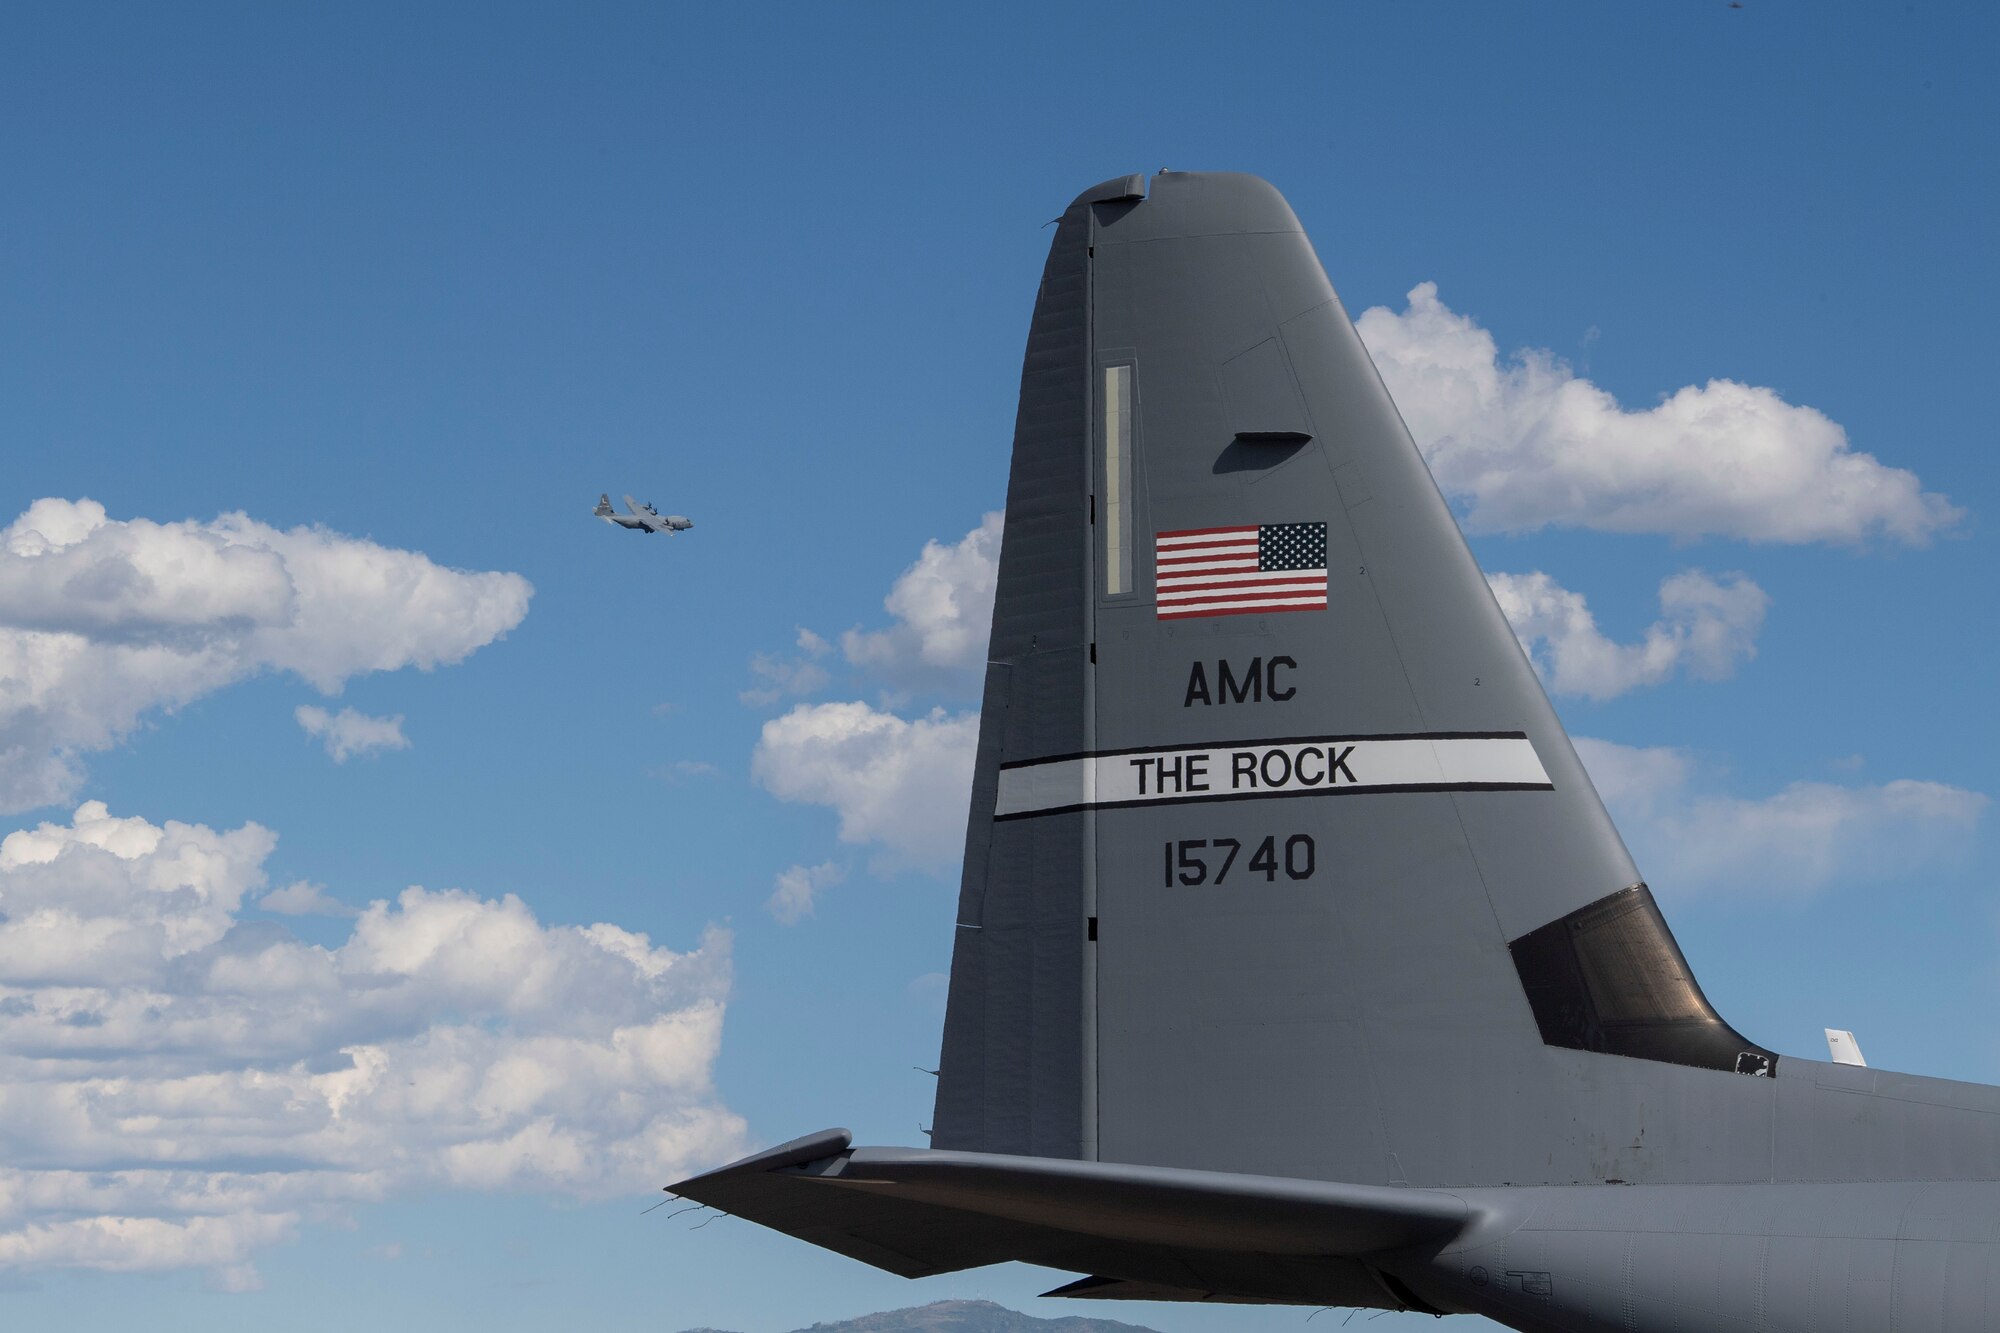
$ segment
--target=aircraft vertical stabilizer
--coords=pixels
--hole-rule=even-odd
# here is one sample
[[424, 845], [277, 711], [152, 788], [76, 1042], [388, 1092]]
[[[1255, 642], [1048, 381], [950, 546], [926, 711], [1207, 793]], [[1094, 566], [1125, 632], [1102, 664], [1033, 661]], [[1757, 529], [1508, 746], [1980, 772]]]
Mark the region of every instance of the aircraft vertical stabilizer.
[[1108, 181], [1070, 205], [1053, 240], [1029, 336], [1013, 458], [935, 1122], [936, 1147], [1392, 1183], [1642, 1176], [1548, 1126], [1576, 1052], [1615, 1053], [1713, 1071], [1723, 1099], [1754, 1107], [1776, 1057], [1728, 1029], [1702, 997], [1289, 206], [1266, 182], [1236, 174], [1167, 173]]

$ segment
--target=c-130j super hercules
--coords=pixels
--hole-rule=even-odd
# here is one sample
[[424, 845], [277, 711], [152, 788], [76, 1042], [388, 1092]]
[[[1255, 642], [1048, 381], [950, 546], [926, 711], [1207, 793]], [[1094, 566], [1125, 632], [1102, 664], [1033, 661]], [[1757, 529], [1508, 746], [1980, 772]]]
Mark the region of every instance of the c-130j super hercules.
[[909, 1277], [1016, 1259], [1084, 1275], [1051, 1295], [1476, 1312], [1523, 1331], [2000, 1330], [2000, 1090], [1775, 1054], [1733, 1031], [1706, 1000], [1501, 613], [1295, 217], [1273, 187], [1247, 175], [1165, 173], [1106, 181], [1070, 204], [1051, 247], [1029, 335], [1011, 470], [931, 1149], [853, 1147], [841, 1129], [814, 1134], [671, 1187], [682, 1195]]
[[670, 535], [691, 529], [694, 525], [692, 520], [680, 515], [660, 515], [651, 503], [641, 505], [628, 494], [623, 496], [627, 513], [619, 514], [610, 504], [608, 493], [603, 493], [593, 511], [593, 515], [610, 524], [624, 528], [638, 530], [648, 535], [659, 532]]

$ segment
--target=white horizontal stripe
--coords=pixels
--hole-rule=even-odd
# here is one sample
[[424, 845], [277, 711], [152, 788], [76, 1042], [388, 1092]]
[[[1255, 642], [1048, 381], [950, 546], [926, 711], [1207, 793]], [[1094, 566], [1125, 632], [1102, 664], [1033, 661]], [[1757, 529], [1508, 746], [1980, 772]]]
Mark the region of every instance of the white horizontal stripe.
[[1286, 598], [1272, 597], [1243, 598], [1218, 601], [1214, 600], [1186, 603], [1174, 602], [1159, 607], [1160, 614], [1183, 614], [1218, 609], [1234, 609], [1247, 607], [1326, 606], [1326, 594], [1322, 592], [1316, 595]]
[[1258, 530], [1255, 526], [1241, 529], [1227, 530], [1197, 534], [1171, 536], [1162, 534], [1156, 537], [1157, 546], [1162, 547], [1248, 540], [1254, 542], [1258, 536]]
[[1209, 579], [1188, 580], [1181, 584], [1169, 585], [1163, 581], [1159, 590], [1162, 597], [1195, 598], [1212, 597], [1217, 598], [1265, 594], [1272, 595], [1324, 593], [1328, 585], [1324, 579], [1282, 582], [1260, 574], [1254, 581], [1236, 581], [1217, 588]]
[[[1260, 570], [1248, 573], [1182, 574], [1177, 571], [1170, 573], [1163, 570], [1158, 580], [1161, 589], [1187, 582], [1250, 582], [1283, 577], [1295, 577], [1301, 580], [1316, 578], [1323, 584], [1326, 578], [1326, 571], [1322, 569], [1297, 569], [1293, 570]], [[1305, 587], [1311, 585], [1303, 581], [1293, 586]]]
[[1184, 610], [1195, 604], [1229, 605], [1258, 604], [1282, 604], [1288, 601], [1323, 605], [1326, 600], [1326, 589], [1293, 586], [1281, 588], [1262, 588], [1180, 591], [1160, 594], [1158, 601], [1166, 608]]
[[1489, 737], [1268, 743], [1252, 741], [1214, 748], [1066, 759], [1001, 770], [994, 814], [1000, 816], [1071, 807], [1133, 802], [1195, 800], [1408, 786], [1473, 787], [1500, 784], [1547, 786], [1550, 781], [1531, 742], [1525, 738]]
[[1184, 564], [1164, 565], [1160, 566], [1161, 577], [1179, 577], [1195, 571], [1208, 570], [1256, 570], [1258, 563], [1255, 557], [1250, 558], [1208, 561], [1194, 561]]
[[1158, 564], [1161, 569], [1182, 569], [1202, 561], [1223, 559], [1246, 560], [1253, 564], [1257, 563], [1260, 553], [1255, 547], [1237, 549], [1225, 548], [1185, 548], [1176, 552], [1161, 552], [1158, 557]]

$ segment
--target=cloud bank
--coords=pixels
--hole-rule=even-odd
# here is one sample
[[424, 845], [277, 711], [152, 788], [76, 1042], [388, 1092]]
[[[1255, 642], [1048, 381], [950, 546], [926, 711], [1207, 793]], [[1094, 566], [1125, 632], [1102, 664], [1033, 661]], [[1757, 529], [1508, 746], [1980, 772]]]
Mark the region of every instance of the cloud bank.
[[1963, 517], [1945, 497], [1924, 491], [1915, 475], [1852, 449], [1843, 428], [1813, 408], [1788, 403], [1774, 390], [1720, 379], [1680, 388], [1648, 410], [1632, 411], [1546, 351], [1526, 350], [1503, 360], [1491, 333], [1440, 301], [1434, 282], [1412, 288], [1404, 312], [1370, 307], [1355, 324], [1443, 491], [1466, 505], [1464, 520], [1473, 531], [1524, 532], [1552, 525], [1689, 538], [1719, 536], [1780, 543], [1890, 541], [1921, 546]]
[[1801, 781], [1763, 798], [1743, 798], [1696, 791], [1696, 768], [1687, 753], [1671, 748], [1630, 747], [1592, 738], [1576, 738], [1576, 750], [1651, 884], [1664, 891], [1715, 890], [1758, 894], [1811, 892], [1837, 883], [1904, 876], [1932, 865], [1950, 863], [1966, 855], [1973, 831], [1990, 802], [1983, 794], [1935, 782], [1904, 779], [1877, 785], [1844, 785]]
[[422, 555], [312, 527], [280, 531], [236, 512], [205, 523], [110, 519], [95, 500], [39, 499], [0, 534], [0, 812], [23, 811], [69, 798], [83, 780], [80, 755], [113, 747], [155, 710], [169, 710], [261, 672], [290, 672], [329, 696], [355, 675], [411, 667], [425, 670], [458, 662], [521, 623], [533, 589], [515, 573], [447, 570]]
[[1703, 680], [1726, 679], [1740, 661], [1752, 657], [1770, 599], [1757, 584], [1741, 574], [1726, 575], [1721, 582], [1696, 569], [1664, 579], [1658, 592], [1662, 615], [1635, 644], [1617, 644], [1601, 633], [1584, 597], [1561, 586], [1544, 573], [1488, 575], [1489, 583], [1502, 610], [1546, 684], [1553, 692], [1602, 700], [1667, 680], [1678, 670]]
[[[223, 833], [200, 825], [117, 817], [91, 801], [67, 824], [45, 823], [0, 840], [0, 1223], [0, 1271], [68, 1267], [129, 1271], [205, 1267], [222, 1290], [254, 1287], [253, 1252], [349, 1205], [419, 1188], [544, 1191], [587, 1198], [648, 1190], [690, 1168], [736, 1155], [745, 1132], [710, 1084], [729, 981], [729, 936], [712, 930], [693, 951], [677, 953], [613, 925], [545, 926], [520, 900], [414, 887], [362, 910], [338, 948], [304, 944], [277, 923], [240, 920], [244, 896], [261, 888], [275, 835], [253, 823]], [[323, 894], [298, 886], [276, 891], [293, 910], [314, 910]]]

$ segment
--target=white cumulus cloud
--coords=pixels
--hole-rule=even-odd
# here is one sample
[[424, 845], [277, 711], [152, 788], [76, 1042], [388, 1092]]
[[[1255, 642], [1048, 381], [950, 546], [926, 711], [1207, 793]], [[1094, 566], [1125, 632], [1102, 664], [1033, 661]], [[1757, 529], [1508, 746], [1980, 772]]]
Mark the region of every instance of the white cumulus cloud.
[[1503, 360], [1491, 332], [1441, 302], [1434, 282], [1414, 287], [1403, 312], [1371, 307], [1356, 326], [1442, 489], [1469, 507], [1465, 521], [1473, 530], [1519, 532], [1553, 525], [1690, 537], [1717, 535], [1757, 541], [1854, 543], [1877, 537], [1921, 545], [1963, 516], [1945, 497], [1924, 491], [1916, 475], [1853, 449], [1843, 428], [1814, 408], [1788, 403], [1775, 390], [1719, 379], [1680, 388], [1649, 409], [1632, 411], [1546, 351], [1526, 350]]
[[814, 913], [817, 896], [821, 890], [839, 883], [844, 879], [844, 870], [835, 863], [827, 862], [812, 866], [794, 865], [777, 874], [773, 895], [767, 900], [766, 908], [781, 924], [791, 925]]
[[1904, 779], [1871, 786], [1798, 781], [1769, 796], [1747, 798], [1697, 790], [1695, 764], [1685, 752], [1665, 747], [1631, 747], [1591, 738], [1576, 738], [1576, 750], [1650, 882], [1662, 891], [1713, 889], [1752, 893], [1806, 892], [1839, 882], [1902, 876], [1962, 857], [1990, 800], [1982, 794], [1936, 782]]
[[899, 686], [976, 691], [983, 675], [995, 590], [1004, 514], [990, 511], [979, 526], [951, 546], [928, 540], [916, 561], [897, 578], [884, 603], [896, 623], [883, 630], [848, 630], [840, 639], [847, 661]]
[[303, 705], [295, 709], [295, 718], [308, 735], [321, 740], [335, 763], [343, 763], [352, 756], [371, 754], [379, 751], [408, 749], [410, 744], [402, 729], [403, 716], [377, 717], [346, 707], [335, 713], [313, 705]]
[[837, 811], [841, 841], [881, 847], [885, 867], [943, 868], [962, 853], [978, 722], [977, 713], [948, 714], [941, 708], [913, 720], [856, 701], [800, 705], [765, 723], [753, 755], [752, 772], [758, 782], [780, 799], [826, 806]]
[[1564, 588], [1545, 573], [1487, 575], [1496, 599], [1535, 666], [1554, 692], [1602, 700], [1669, 679], [1677, 669], [1707, 681], [1728, 677], [1740, 661], [1753, 656], [1770, 599], [1757, 584], [1739, 573], [1716, 579], [1699, 570], [1689, 570], [1665, 579], [1658, 590], [1662, 615], [1635, 644], [1618, 644], [1601, 633], [1583, 595]]
[[115, 746], [155, 710], [169, 710], [261, 672], [291, 672], [327, 695], [363, 673], [454, 664], [521, 623], [533, 589], [515, 573], [448, 570], [423, 555], [316, 528], [278, 530], [237, 512], [207, 521], [112, 520], [95, 500], [37, 499], [0, 534], [0, 811], [22, 811], [68, 798], [82, 781], [81, 755]]
[[337, 948], [304, 943], [275, 922], [240, 920], [244, 897], [261, 889], [274, 834], [252, 823], [231, 831], [114, 815], [92, 801], [67, 824], [45, 823], [0, 840], [0, 1272], [68, 1267], [126, 1271], [203, 1267], [221, 1290], [254, 1288], [253, 1252], [354, 1204], [416, 1189], [535, 1190], [584, 1197], [642, 1191], [740, 1150], [744, 1128], [711, 1086], [729, 978], [729, 936], [712, 930], [693, 951], [675, 952], [613, 925], [544, 925], [521, 900], [415, 887], [363, 909]]

